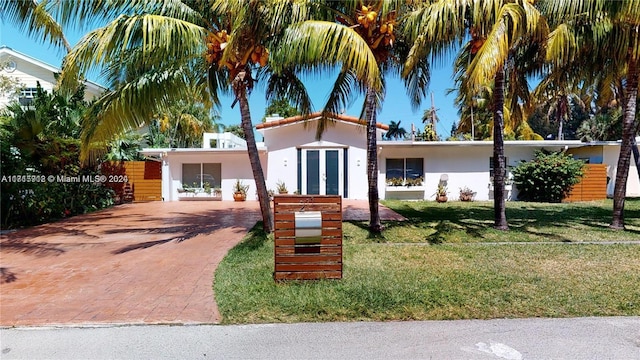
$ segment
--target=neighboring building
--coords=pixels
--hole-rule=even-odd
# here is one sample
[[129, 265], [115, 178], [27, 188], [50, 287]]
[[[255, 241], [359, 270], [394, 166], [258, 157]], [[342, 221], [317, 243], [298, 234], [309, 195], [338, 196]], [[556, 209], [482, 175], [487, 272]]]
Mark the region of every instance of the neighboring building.
[[[50, 92], [56, 87], [57, 81], [54, 76], [62, 71], [60, 69], [5, 46], [0, 46], [0, 64], [6, 65], [0, 71], [0, 75], [16, 79], [22, 88], [18, 97], [13, 97], [0, 93], [0, 109], [12, 101], [19, 100], [22, 105], [26, 106], [31, 102], [36, 93], [36, 89], [38, 81], [43, 89]], [[85, 99], [90, 100], [100, 95], [105, 90], [102, 86], [90, 81], [85, 81], [86, 88], [85, 93]]]
[[[297, 191], [303, 194], [338, 194], [350, 199], [367, 199], [366, 152], [366, 136], [364, 124], [357, 118], [344, 115], [335, 115], [321, 140], [315, 140], [315, 129], [321, 114], [315, 113], [304, 119], [299, 116], [288, 118], [267, 118], [267, 122], [259, 124], [255, 127], [264, 137], [264, 142], [257, 144], [268, 189], [276, 189], [277, 182], [284, 182], [290, 193]], [[469, 187], [476, 193], [475, 200], [488, 200], [494, 197], [491, 183], [493, 143], [489, 141], [424, 142], [420, 141], [382, 141], [382, 136], [389, 128], [383, 124], [377, 124], [379, 179], [378, 188], [381, 199], [433, 199], [439, 180], [446, 179], [451, 199], [457, 199], [458, 188]], [[167, 201], [180, 200], [182, 186], [202, 185], [202, 179], [212, 180], [211, 187], [222, 189], [222, 200], [232, 200], [232, 187], [237, 178], [250, 186], [247, 199], [256, 199], [256, 191], [244, 141], [229, 134], [206, 134], [203, 141], [206, 148], [215, 140], [217, 147], [199, 149], [144, 149], [143, 155], [160, 157], [163, 162], [163, 198]], [[607, 164], [607, 172], [610, 179], [606, 193], [612, 196], [620, 142], [583, 143], [578, 141], [505, 141], [505, 153], [508, 167], [514, 167], [521, 161], [531, 160], [536, 150], [565, 151], [592, 164]], [[640, 196], [640, 184], [635, 166], [632, 161], [627, 190], [628, 196]], [[405, 184], [407, 180], [416, 182], [415, 186], [388, 186], [392, 178]], [[509, 199], [516, 199], [517, 189], [509, 187], [506, 194]], [[416, 178], [422, 178], [422, 184], [417, 183]]]

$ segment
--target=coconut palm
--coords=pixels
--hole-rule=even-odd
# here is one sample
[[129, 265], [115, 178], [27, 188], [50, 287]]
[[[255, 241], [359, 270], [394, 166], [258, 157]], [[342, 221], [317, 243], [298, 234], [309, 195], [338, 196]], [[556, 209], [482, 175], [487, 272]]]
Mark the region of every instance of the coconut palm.
[[[369, 230], [375, 233], [383, 231], [379, 215], [378, 172], [376, 128], [377, 113], [381, 107], [384, 96], [384, 76], [399, 72], [402, 67], [402, 62], [410, 47], [397, 29], [402, 23], [405, 15], [411, 10], [412, 2], [383, 0], [370, 1], [365, 4], [358, 0], [320, 2], [315, 20], [292, 26], [286, 32], [284, 43], [295, 44], [296, 52], [278, 51], [277, 56], [289, 59], [288, 63], [298, 63], [296, 70], [305, 70], [318, 71], [318, 66], [325, 70], [323, 66], [328, 64], [327, 59], [341, 58], [341, 68], [323, 111], [325, 113], [339, 113], [355, 93], [364, 93], [364, 102], [361, 116], [366, 124], [367, 142], [367, 170], [370, 219]], [[425, 57], [416, 62], [414, 67], [404, 79], [412, 105], [416, 109], [425, 95], [429, 81], [429, 65]], [[318, 138], [329, 123], [320, 120], [317, 130]]]
[[[269, 64], [269, 47], [274, 44], [288, 23], [306, 19], [309, 14], [303, 3], [295, 1], [192, 1], [166, 0], [149, 2], [140, 0], [86, 0], [79, 2], [62, 1], [59, 12], [66, 18], [74, 16], [86, 20], [119, 14], [108, 24], [85, 35], [65, 58], [62, 82], [73, 82], [78, 74], [83, 74], [92, 68], [104, 66], [112, 89], [99, 99], [94, 111], [98, 120], [95, 126], [87, 129], [83, 135], [83, 143], [85, 147], [97, 142], [102, 142], [127, 129], [139, 127], [165, 110], [167, 105], [188, 97], [190, 83], [186, 80], [195, 75], [203, 84], [207, 83], [213, 103], [220, 104], [220, 96], [227, 93], [233, 96], [241, 114], [241, 122], [247, 143], [247, 150], [255, 181], [265, 230], [270, 233], [273, 223], [263, 171], [260, 163], [250, 115], [248, 97], [254, 85], [256, 72], [260, 71], [266, 79], [271, 73]], [[310, 100], [295, 77], [284, 77], [280, 71], [272, 91], [287, 87], [282, 93], [286, 96], [296, 95], [292, 102], [301, 109], [309, 109]], [[280, 42], [279, 47], [288, 46]]]
[[627, 181], [633, 140], [637, 129], [636, 120], [640, 58], [640, 0], [607, 1], [603, 0], [573, 1], [542, 1], [541, 8], [554, 25], [554, 29], [549, 39], [547, 58], [553, 64], [556, 71], [569, 68], [578, 69], [582, 75], [588, 74], [581, 79], [588, 81], [593, 79], [593, 73], [608, 74], [625, 74], [623, 108], [623, 131], [614, 190], [612, 229], [624, 229], [624, 209]]
[[[509, 91], [511, 102], [508, 107], [513, 112], [519, 111], [514, 94], [517, 90], [514, 73], [510, 70], [523, 65], [522, 58], [538, 58], [539, 45], [545, 37], [547, 28], [539, 12], [529, 1], [523, 0], [444, 0], [432, 3], [414, 12], [409, 18], [406, 29], [410, 31], [409, 35], [415, 40], [412, 55], [407, 62], [407, 71], [411, 70], [416, 61], [429, 55], [441, 57], [470, 34], [471, 40], [462, 50], [471, 56], [466, 69], [466, 79], [470, 88], [477, 91], [491, 84], [493, 88], [493, 138], [494, 146], [493, 157], [495, 173], [494, 182], [494, 189], [503, 189], [506, 171], [504, 154], [505, 86], [510, 85]], [[505, 200], [503, 191], [495, 191], [494, 196], [495, 228], [504, 230], [508, 229], [505, 211]], [[536, 70], [533, 65], [526, 71], [521, 71], [522, 75]]]

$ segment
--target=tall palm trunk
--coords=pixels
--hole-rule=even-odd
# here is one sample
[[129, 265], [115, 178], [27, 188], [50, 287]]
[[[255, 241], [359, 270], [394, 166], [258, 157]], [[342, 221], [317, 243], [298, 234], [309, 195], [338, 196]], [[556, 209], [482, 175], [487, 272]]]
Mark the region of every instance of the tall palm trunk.
[[631, 157], [631, 150], [633, 139], [635, 136], [635, 126], [636, 104], [638, 93], [638, 64], [636, 59], [632, 58], [631, 51], [629, 51], [627, 62], [628, 67], [627, 72], [626, 97], [624, 105], [623, 133], [618, 162], [616, 178], [613, 197], [613, 218], [610, 227], [613, 229], [624, 229], [624, 208], [626, 193], [627, 181]]
[[238, 82], [242, 81], [236, 78], [233, 85], [234, 91], [239, 103], [241, 115], [241, 124], [247, 145], [247, 150], [257, 190], [263, 222], [263, 228], [266, 233], [271, 233], [273, 230], [273, 219], [264, 175], [261, 164], [253, 130], [246, 88], [244, 85]]
[[504, 154], [504, 141], [503, 137], [504, 121], [504, 91], [505, 81], [504, 64], [499, 71], [497, 71], [494, 81], [493, 108], [494, 122], [493, 140], [494, 144], [493, 149], [494, 187], [494, 219], [495, 217], [494, 228], [501, 230], [508, 230], [508, 225], [506, 217], [504, 190], [506, 168]]
[[372, 89], [368, 88], [366, 94], [366, 111], [365, 113], [367, 125], [367, 167], [368, 189], [368, 193], [370, 216], [370, 223], [369, 227], [371, 232], [375, 233], [379, 233], [383, 230], [381, 223], [379, 212], [378, 173], [377, 144], [376, 131], [376, 103], [375, 99], [376, 95]]

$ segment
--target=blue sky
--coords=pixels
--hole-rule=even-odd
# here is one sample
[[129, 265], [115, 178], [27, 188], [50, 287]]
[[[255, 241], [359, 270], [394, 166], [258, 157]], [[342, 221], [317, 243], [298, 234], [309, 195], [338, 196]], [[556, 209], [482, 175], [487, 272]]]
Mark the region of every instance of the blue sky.
[[[401, 125], [409, 132], [412, 122], [418, 128], [423, 129], [421, 118], [424, 110], [432, 106], [428, 95], [418, 110], [413, 111], [410, 104], [403, 84], [399, 78], [387, 78], [387, 93], [383, 108], [378, 117], [378, 121], [387, 124], [391, 121], [401, 121]], [[453, 87], [451, 62], [453, 58], [449, 61], [441, 61], [432, 65], [431, 80], [429, 91], [433, 92], [435, 104], [440, 121], [437, 127], [438, 134], [445, 138], [449, 136], [452, 123], [458, 120], [457, 110], [454, 106], [453, 101], [456, 94], [446, 95], [446, 90]], [[1, 21], [0, 28], [0, 45], [5, 45], [15, 50], [60, 68], [63, 55], [62, 51], [43, 43], [27, 37], [10, 24]], [[312, 98], [315, 110], [320, 110], [327, 98], [332, 79], [323, 78], [311, 78], [306, 84]], [[266, 101], [260, 83], [249, 98], [253, 122], [257, 123], [263, 118]], [[240, 124], [240, 115], [238, 107], [231, 109], [232, 98], [222, 98], [222, 106], [219, 110], [224, 125]], [[346, 112], [350, 115], [359, 116], [362, 105], [362, 98], [358, 98]], [[67, 32], [67, 37], [72, 45], [79, 41], [84, 33], [74, 30]], [[102, 83], [100, 78], [95, 75], [89, 75], [89, 79], [98, 83]]]

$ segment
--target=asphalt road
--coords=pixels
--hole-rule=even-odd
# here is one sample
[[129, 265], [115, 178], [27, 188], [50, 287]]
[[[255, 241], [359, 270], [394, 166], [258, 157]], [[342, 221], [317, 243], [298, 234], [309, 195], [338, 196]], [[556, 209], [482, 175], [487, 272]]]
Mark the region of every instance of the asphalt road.
[[48, 327], [0, 328], [1, 351], [0, 358], [5, 359], [365, 359], [609, 359], [640, 359], [640, 317], [603, 317], [599, 318], [465, 320], [459, 321], [318, 323], [246, 325], [223, 326], [219, 325], [151, 326]]

